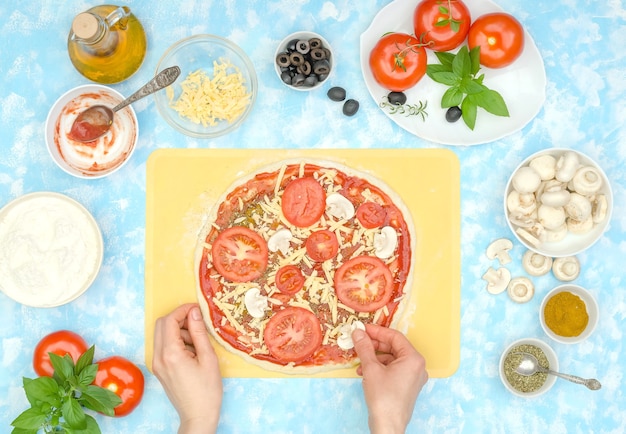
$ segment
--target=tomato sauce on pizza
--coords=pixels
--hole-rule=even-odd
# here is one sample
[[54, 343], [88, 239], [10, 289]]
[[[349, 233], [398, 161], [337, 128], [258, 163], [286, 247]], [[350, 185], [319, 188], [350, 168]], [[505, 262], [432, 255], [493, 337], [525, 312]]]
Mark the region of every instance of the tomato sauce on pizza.
[[382, 182], [366, 174], [329, 162], [286, 162], [276, 168], [261, 170], [234, 184], [215, 205], [201, 234], [196, 256], [198, 298], [209, 330], [216, 339], [229, 350], [260, 366], [288, 373], [304, 373], [350, 366], [356, 363], [356, 352], [344, 342], [357, 322], [378, 324], [389, 327], [399, 318], [411, 279], [414, 232], [408, 211], [399, 198]]

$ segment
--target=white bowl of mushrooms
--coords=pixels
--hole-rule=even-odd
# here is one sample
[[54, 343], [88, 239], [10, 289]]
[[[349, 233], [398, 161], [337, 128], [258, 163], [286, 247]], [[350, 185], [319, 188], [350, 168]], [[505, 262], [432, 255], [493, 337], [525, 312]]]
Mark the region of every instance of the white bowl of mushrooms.
[[606, 174], [592, 159], [578, 151], [569, 149], [554, 148], [535, 153], [522, 162], [515, 170], [507, 183], [504, 200], [504, 208], [509, 227], [520, 242], [528, 248], [543, 255], [553, 257], [564, 257], [576, 255], [593, 245], [607, 229], [611, 216], [613, 205], [612, 191]]

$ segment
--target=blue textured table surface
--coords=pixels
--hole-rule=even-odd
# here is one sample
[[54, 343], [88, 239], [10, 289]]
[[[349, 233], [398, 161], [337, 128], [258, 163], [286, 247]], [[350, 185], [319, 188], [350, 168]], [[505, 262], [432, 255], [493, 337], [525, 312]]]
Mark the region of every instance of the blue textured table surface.
[[[546, 102], [537, 117], [519, 132], [492, 143], [468, 147], [449, 146], [461, 161], [461, 234], [462, 270], [460, 367], [452, 377], [429, 381], [418, 400], [408, 432], [457, 433], [549, 432], [554, 433], [626, 433], [625, 361], [626, 299], [624, 272], [626, 213], [624, 204], [626, 183], [626, 5], [620, 0], [500, 0], [498, 5], [516, 16], [532, 35], [543, 58], [547, 76]], [[207, 141], [181, 136], [160, 118], [151, 97], [134, 104], [140, 126], [140, 141], [132, 159], [122, 170], [102, 180], [80, 180], [65, 174], [53, 162], [45, 149], [44, 124], [50, 106], [63, 92], [87, 81], [74, 70], [67, 55], [66, 38], [73, 17], [93, 3], [44, 0], [21, 2], [13, 0], [0, 2], [0, 205], [28, 192], [46, 190], [61, 192], [83, 203], [99, 222], [105, 242], [104, 266], [92, 287], [80, 298], [65, 306], [48, 309], [27, 308], [0, 294], [0, 432], [10, 432], [9, 424], [27, 405], [20, 378], [35, 376], [31, 364], [32, 348], [45, 333], [64, 328], [76, 330], [97, 347], [97, 356], [121, 354], [141, 366], [146, 376], [146, 391], [141, 407], [125, 418], [96, 417], [104, 433], [176, 432], [178, 418], [156, 378], [149, 373], [144, 364], [144, 280], [146, 161], [152, 151], [162, 148], [335, 148], [439, 148], [402, 130], [383, 114], [369, 94], [360, 71], [359, 37], [388, 0], [341, 1], [287, 0], [154, 2], [141, 0], [127, 2], [147, 30], [149, 49], [142, 68], [128, 80], [113, 87], [127, 96], [151, 77], [162, 53], [176, 40], [198, 33], [212, 33], [232, 39], [250, 55], [259, 76], [260, 89], [256, 106], [244, 126], [227, 136]], [[550, 342], [539, 327], [538, 310], [542, 295], [558, 283], [551, 275], [536, 280], [537, 294], [528, 304], [515, 304], [505, 295], [488, 295], [481, 276], [492, 263], [483, 254], [490, 241], [503, 236], [512, 237], [502, 212], [502, 196], [509, 174], [522, 159], [535, 152], [550, 147], [575, 148], [594, 158], [604, 169], [612, 183], [615, 207], [609, 229], [598, 243], [579, 256], [583, 270], [575, 283], [590, 289], [600, 303], [600, 320], [596, 332], [584, 343], [569, 346]], [[220, 433], [367, 433], [366, 409], [359, 379], [226, 379]], [[537, 337], [550, 343], [558, 355], [561, 371], [600, 379], [604, 387], [596, 393], [560, 379], [548, 394], [533, 400], [518, 399], [505, 390], [498, 376], [498, 362], [504, 346], [521, 337]], [[274, 74], [272, 59], [276, 45], [286, 34], [303, 29], [321, 33], [332, 44], [338, 61], [331, 79], [322, 90], [308, 93], [289, 91]], [[362, 106], [357, 115], [349, 119], [325, 94], [330, 85], [342, 85]], [[512, 273], [522, 273], [519, 260], [525, 249], [514, 243]]]

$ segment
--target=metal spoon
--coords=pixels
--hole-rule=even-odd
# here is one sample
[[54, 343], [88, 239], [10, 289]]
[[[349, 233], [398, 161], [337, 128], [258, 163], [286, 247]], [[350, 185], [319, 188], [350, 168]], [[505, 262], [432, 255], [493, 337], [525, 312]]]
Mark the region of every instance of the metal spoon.
[[553, 371], [540, 365], [536, 357], [531, 354], [523, 352], [517, 352], [512, 354], [518, 354], [522, 356], [522, 358], [519, 364], [515, 369], [516, 372], [521, 375], [528, 376], [532, 375], [538, 372], [554, 375], [560, 377], [577, 384], [582, 384], [591, 390], [599, 390], [601, 387], [601, 383], [595, 379], [586, 379], [576, 376]]
[[112, 109], [102, 105], [95, 105], [85, 110], [76, 118], [68, 135], [71, 139], [81, 142], [91, 142], [106, 134], [113, 123], [114, 113], [132, 103], [140, 99], [172, 84], [180, 74], [181, 70], [177, 65], [163, 70], [131, 96], [126, 99]]

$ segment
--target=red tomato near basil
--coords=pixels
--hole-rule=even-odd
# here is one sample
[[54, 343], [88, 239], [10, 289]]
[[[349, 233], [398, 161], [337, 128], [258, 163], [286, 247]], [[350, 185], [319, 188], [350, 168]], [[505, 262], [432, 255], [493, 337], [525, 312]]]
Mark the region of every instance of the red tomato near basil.
[[356, 212], [356, 216], [358, 220], [364, 228], [369, 229], [376, 228], [382, 226], [385, 220], [386, 216], [386, 212], [384, 208], [379, 204], [375, 202], [364, 202], [358, 207]]
[[124, 416], [130, 413], [139, 405], [144, 393], [144, 377], [142, 371], [132, 362], [120, 356], [113, 356], [98, 361], [98, 370], [93, 384], [109, 390], [118, 395], [123, 402], [114, 409], [115, 416]]
[[393, 278], [391, 272], [385, 263], [377, 257], [367, 256], [358, 256], [349, 260], [336, 270], [334, 278], [335, 290], [338, 298], [342, 303], [358, 312], [374, 312], [388, 303], [391, 299], [393, 288]]
[[294, 265], [287, 265], [280, 268], [277, 272], [275, 278], [275, 285], [281, 293], [289, 295], [294, 295], [304, 286], [305, 278], [300, 268]]
[[320, 184], [312, 177], [296, 178], [286, 186], [283, 193], [281, 207], [285, 217], [289, 222], [298, 227], [309, 227], [318, 221], [324, 213], [326, 205], [326, 193]]
[[392, 33], [382, 36], [370, 53], [369, 64], [373, 77], [378, 84], [391, 91], [401, 92], [416, 85], [425, 74], [427, 66], [427, 56], [422, 44], [413, 36], [403, 33]]
[[255, 232], [245, 227], [236, 226], [224, 230], [217, 237], [212, 246], [212, 259], [215, 269], [225, 278], [233, 282], [248, 282], [256, 279], [262, 275], [266, 269], [268, 261], [268, 250], [266, 241], [259, 235]]
[[47, 335], [39, 341], [35, 348], [33, 356], [33, 367], [38, 376], [52, 376], [54, 372], [50, 359], [49, 353], [53, 353], [62, 357], [69, 353], [75, 363], [84, 352], [88, 349], [88, 345], [82, 337], [74, 332], [66, 330], [60, 330]]
[[320, 322], [316, 316], [310, 311], [306, 309], [298, 307], [288, 307], [275, 313], [269, 320], [264, 331], [263, 337], [266, 344], [271, 355], [277, 359], [285, 363], [293, 362], [296, 363], [302, 362], [312, 356], [322, 343], [322, 334]]
[[491, 13], [480, 16], [471, 26], [468, 37], [468, 44], [470, 49], [480, 45], [480, 63], [486, 67], [495, 68], [501, 68], [512, 64], [522, 53], [524, 46], [524, 29], [517, 19], [506, 13]]
[[307, 254], [313, 261], [322, 262], [333, 258], [338, 254], [339, 244], [336, 234], [329, 230], [319, 230], [311, 233], [308, 237], [305, 244]]
[[427, 48], [437, 51], [450, 51], [462, 44], [466, 37], [470, 28], [471, 20], [470, 12], [466, 5], [460, 0], [422, 0], [417, 6], [414, 12], [414, 18], [413, 22], [415, 34], [418, 38], [423, 37], [423, 42], [428, 43]]

